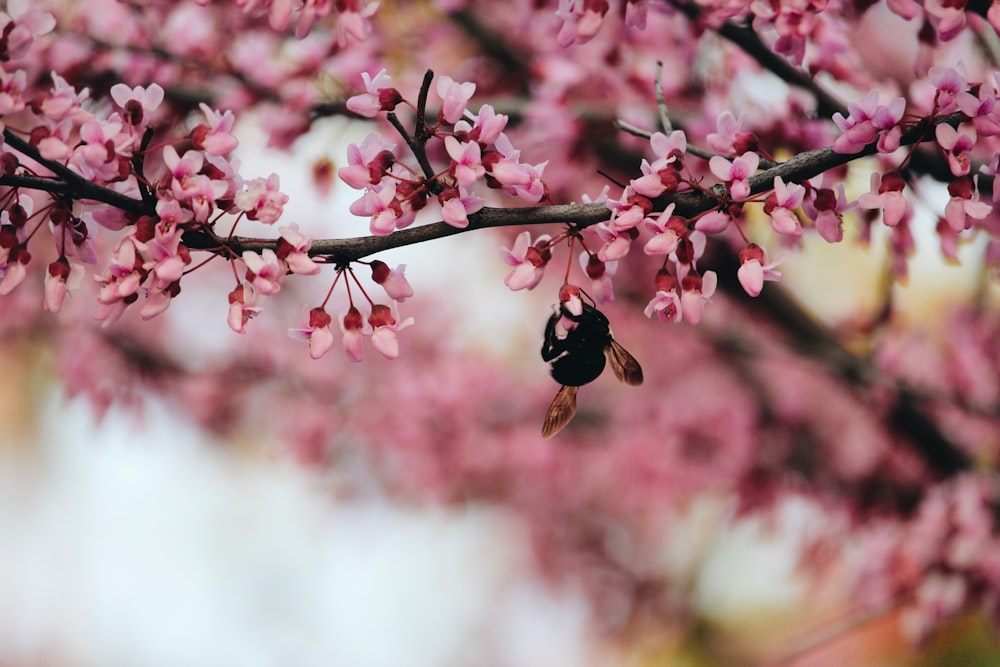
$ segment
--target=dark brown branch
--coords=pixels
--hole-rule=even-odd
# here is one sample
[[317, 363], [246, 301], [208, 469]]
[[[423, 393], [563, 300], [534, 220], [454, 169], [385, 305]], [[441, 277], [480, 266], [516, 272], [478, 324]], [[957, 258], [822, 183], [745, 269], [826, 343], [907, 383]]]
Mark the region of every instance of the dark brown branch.
[[[566, 223], [582, 229], [609, 219], [611, 213], [603, 203], [514, 208], [485, 208], [469, 216], [469, 226], [459, 229], [442, 221], [398, 231], [386, 236], [373, 236], [313, 241], [310, 252], [312, 256], [327, 257], [333, 263], [342, 264], [390, 249], [428, 241], [469, 231], [499, 227]], [[755, 194], [771, 190], [775, 176], [781, 176], [784, 181], [800, 183], [830, 169], [878, 152], [875, 143], [852, 155], [838, 153], [829, 148], [806, 152], [752, 177], [749, 181], [751, 192]], [[671, 203], [675, 203], [675, 214], [690, 218], [718, 206], [725, 196], [724, 186], [717, 185], [705, 192], [687, 192], [662, 198], [656, 202], [659, 211]], [[239, 254], [247, 250], [257, 252], [274, 246], [275, 241], [234, 237], [225, 243], [229, 250]], [[199, 232], [191, 232], [183, 239], [190, 248], [222, 252], [217, 241]], [[933, 124], [913, 128], [903, 134], [900, 145], [910, 145], [933, 137]], [[942, 123], [957, 124], [963, 116], [956, 114], [938, 120]]]
[[75, 200], [87, 200], [104, 203], [136, 215], [155, 215], [155, 205], [148, 204], [140, 199], [133, 198], [89, 181], [59, 162], [43, 158], [36, 148], [9, 129], [4, 129], [3, 136], [7, 145], [33, 160], [53, 173], [57, 178], [49, 178], [17, 175], [0, 177], [0, 185], [23, 187], [58, 193]]

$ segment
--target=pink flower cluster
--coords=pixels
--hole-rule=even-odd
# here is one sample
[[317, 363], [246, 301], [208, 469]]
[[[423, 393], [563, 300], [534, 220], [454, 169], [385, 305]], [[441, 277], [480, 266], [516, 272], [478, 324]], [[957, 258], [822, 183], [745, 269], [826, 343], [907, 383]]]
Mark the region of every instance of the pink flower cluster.
[[876, 588], [866, 592], [886, 599], [898, 598], [905, 599], [902, 620], [903, 630], [915, 640], [925, 639], [946, 620], [980, 604], [993, 619], [1000, 610], [1000, 602], [994, 593], [1000, 586], [1000, 548], [995, 511], [997, 499], [995, 486], [986, 477], [969, 474], [933, 488], [923, 500], [915, 517], [908, 523], [893, 528], [878, 523], [862, 543], [868, 557], [861, 573], [860, 584], [863, 588], [874, 581], [880, 582]]
[[[294, 13], [298, 15], [295, 24], [295, 34], [299, 39], [308, 35], [316, 23], [336, 12], [336, 25], [334, 29], [337, 39], [337, 44], [341, 47], [348, 45], [351, 40], [361, 41], [368, 37], [371, 30], [369, 20], [378, 8], [379, 2], [366, 0], [339, 0], [335, 2], [328, 0], [235, 0], [235, 5], [251, 16], [267, 16], [269, 24], [273, 29], [281, 31], [286, 30], [290, 24]], [[204, 4], [209, 0], [198, 0]]]
[[[338, 177], [353, 188], [366, 190], [364, 195], [350, 206], [353, 214], [370, 218], [370, 232], [376, 235], [386, 235], [410, 225], [433, 198], [439, 206], [442, 220], [455, 227], [464, 228], [469, 225], [469, 215], [481, 209], [486, 202], [477, 189], [484, 186], [535, 204], [547, 197], [547, 190], [541, 178], [546, 163], [534, 165], [521, 162], [520, 154], [503, 131], [508, 121], [507, 116], [496, 114], [491, 106], [485, 105], [474, 115], [466, 109], [476, 84], [457, 82], [446, 76], [438, 77], [436, 88], [441, 104], [437, 124], [426, 128], [427, 140], [439, 141], [450, 161], [447, 167], [435, 173], [429, 172], [427, 165], [417, 169], [398, 160], [393, 144], [386, 143], [376, 132], [370, 135], [358, 146], [352, 143], [348, 149], [348, 165], [338, 170]], [[366, 92], [350, 98], [346, 106], [356, 113], [370, 118], [406, 102], [397, 90], [391, 87], [391, 78], [382, 70], [373, 77], [364, 76]]]

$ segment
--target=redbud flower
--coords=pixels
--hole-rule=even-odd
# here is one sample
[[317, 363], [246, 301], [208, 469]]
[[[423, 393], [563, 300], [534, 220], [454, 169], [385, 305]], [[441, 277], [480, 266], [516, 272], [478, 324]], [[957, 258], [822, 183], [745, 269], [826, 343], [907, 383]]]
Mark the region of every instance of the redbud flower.
[[938, 111], [942, 114], [949, 114], [957, 109], [957, 96], [964, 92], [967, 92], [968, 86], [963, 63], [959, 63], [956, 67], [944, 67], [936, 66], [929, 69], [928, 76], [935, 87], [935, 99], [938, 105]]
[[78, 288], [82, 282], [85, 271], [82, 265], [69, 263], [65, 257], [60, 257], [49, 265], [46, 273], [43, 304], [46, 311], [54, 313], [59, 311], [67, 293]]
[[647, 198], [632, 192], [630, 188], [626, 188], [621, 197], [616, 200], [609, 199], [604, 203], [611, 212], [611, 217], [609, 222], [613, 223], [614, 229], [618, 231], [622, 231], [636, 227], [653, 210], [652, 202]]
[[6, 295], [10, 293], [23, 282], [27, 275], [26, 266], [30, 262], [31, 256], [27, 249], [27, 245], [17, 245], [9, 251], [6, 264], [0, 266], [0, 295]]
[[894, 227], [901, 222], [909, 209], [909, 204], [903, 196], [902, 191], [905, 186], [905, 182], [897, 171], [886, 174], [884, 178], [880, 172], [874, 172], [871, 176], [871, 191], [863, 194], [859, 197], [857, 204], [862, 208], [869, 209], [876, 209], [881, 208], [883, 212], [883, 222], [886, 226]]
[[334, 342], [334, 338], [330, 328], [332, 317], [321, 307], [314, 307], [308, 313], [308, 319], [306, 328], [288, 330], [289, 337], [299, 340], [304, 340], [309, 343], [310, 357], [314, 359], [319, 359], [328, 352]]
[[286, 272], [284, 267], [273, 250], [266, 248], [259, 254], [249, 251], [245, 251], [242, 256], [247, 268], [247, 278], [262, 295], [271, 295], [280, 291], [282, 280]]
[[507, 125], [509, 118], [507, 115], [497, 114], [492, 106], [487, 104], [480, 107], [475, 121], [475, 125], [471, 133], [478, 142], [486, 145], [490, 145], [495, 143]]
[[372, 343], [379, 352], [389, 359], [396, 359], [399, 354], [399, 346], [397, 336], [398, 332], [414, 323], [414, 319], [410, 316], [397, 324], [397, 319], [392, 309], [384, 304], [375, 304], [368, 321], [372, 328]]
[[461, 188], [451, 188], [440, 194], [438, 198], [442, 203], [442, 220], [455, 227], [464, 229], [469, 225], [468, 214], [478, 211], [485, 205], [484, 199], [478, 196], [468, 194]]
[[449, 155], [454, 162], [455, 177], [460, 187], [471, 188], [477, 180], [485, 176], [485, 169], [481, 162], [481, 152], [480, 145], [475, 141], [461, 142], [453, 136], [447, 136], [444, 140], [445, 147]]
[[347, 154], [348, 166], [338, 169], [338, 177], [352, 188], [360, 190], [370, 185], [379, 183], [393, 164], [394, 158], [392, 151], [396, 148], [394, 144], [385, 141], [380, 134], [373, 132], [366, 136], [360, 147], [352, 143], [348, 145]]
[[[347, 47], [351, 39], [361, 41], [367, 37], [371, 30], [370, 18], [378, 8], [379, 2], [368, 2], [364, 0], [342, 0], [336, 4], [339, 12], [335, 29], [336, 42], [339, 48]], [[303, 26], [303, 20], [301, 16], [297, 31], [311, 27], [312, 18], [307, 26]], [[328, 3], [316, 3], [310, 2], [309, 4], [330, 4]]]
[[844, 183], [840, 182], [836, 194], [830, 188], [823, 188], [817, 191], [815, 198], [811, 203], [811, 207], [815, 209], [814, 220], [817, 231], [824, 240], [831, 243], [840, 242], [843, 238], [842, 214], [847, 210], [856, 206], [856, 202], [847, 203]]
[[244, 189], [235, 194], [234, 202], [238, 208], [247, 214], [248, 219], [257, 220], [265, 224], [272, 224], [279, 219], [288, 200], [288, 196], [279, 191], [280, 184], [278, 174], [271, 174], [266, 181], [262, 178], [255, 178], [247, 182]]
[[400, 206], [395, 200], [396, 190], [396, 185], [394, 181], [389, 181], [381, 185], [367, 190], [362, 198], [351, 204], [350, 210], [353, 214], [361, 216], [371, 216], [370, 227], [372, 234], [382, 236], [392, 233], [396, 228], [399, 216]]
[[972, 226], [972, 219], [982, 220], [992, 212], [993, 206], [979, 200], [977, 184], [978, 176], [974, 179], [961, 178], [954, 181], [948, 185], [948, 191], [951, 196], [945, 208], [945, 218], [949, 226], [956, 232], [960, 232]]
[[731, 161], [720, 156], [713, 156], [709, 162], [710, 169], [715, 176], [727, 184], [733, 201], [744, 201], [750, 194], [750, 187], [747, 181], [755, 172], [759, 163], [759, 155], [749, 151]]
[[436, 90], [443, 103], [440, 115], [447, 123], [454, 124], [460, 120], [465, 112], [469, 101], [476, 90], [476, 84], [470, 82], [460, 83], [447, 76], [440, 76], [437, 82]]
[[582, 251], [579, 256], [580, 264], [591, 281], [591, 293], [598, 302], [606, 303], [614, 300], [613, 284], [612, 280], [617, 270], [618, 261], [603, 261], [595, 255]]
[[366, 72], [362, 72], [361, 75], [365, 85], [366, 93], [353, 96], [347, 100], [346, 107], [351, 111], [363, 117], [373, 118], [381, 111], [391, 111], [403, 100], [399, 91], [391, 86], [391, 78], [383, 67], [373, 78]]
[[695, 222], [694, 227], [696, 230], [705, 234], [719, 234], [726, 230], [732, 221], [732, 217], [725, 211], [717, 209], [713, 209], [700, 216]]
[[290, 226], [278, 228], [281, 238], [278, 245], [277, 256], [287, 264], [290, 272], [300, 275], [314, 275], [320, 272], [321, 268], [308, 254], [313, 240], [312, 237], [301, 234], [296, 223]]
[[560, 0], [556, 14], [563, 22], [557, 37], [557, 44], [561, 47], [566, 47], [574, 43], [584, 44], [594, 37], [602, 25], [604, 17], [609, 10], [610, 6], [607, 0]]
[[[646, 217], [645, 226], [655, 234], [644, 245], [644, 253], [648, 255], [669, 255], [675, 251], [681, 238], [685, 237], [688, 232], [687, 224], [683, 218], [671, 214], [676, 204], [672, 203], [655, 219]], [[664, 219], [667, 223], [661, 223]]]
[[754, 297], [758, 296], [762, 290], [764, 280], [770, 280], [775, 281], [781, 279], [781, 273], [773, 268], [782, 262], [780, 260], [768, 264], [766, 250], [752, 242], [738, 253], [741, 265], [737, 272], [739, 282], [749, 296]]
[[205, 115], [208, 125], [198, 125], [192, 132], [192, 138], [195, 148], [202, 150], [211, 155], [220, 156], [226, 155], [236, 148], [239, 142], [231, 133], [235, 122], [235, 117], [232, 111], [219, 112], [214, 110], [204, 103], [200, 103], [199, 107]]
[[662, 322], [666, 323], [673, 322], [678, 323], [683, 320], [682, 302], [677, 291], [677, 279], [664, 268], [657, 272], [655, 283], [656, 293], [644, 309], [644, 313], [648, 319], [655, 313]]
[[938, 145], [945, 151], [950, 169], [954, 176], [959, 177], [967, 175], [970, 169], [969, 152], [975, 145], [977, 137], [975, 129], [966, 125], [960, 126], [958, 130], [947, 124], [942, 123], [936, 126], [935, 133]]
[[703, 277], [693, 272], [685, 277], [681, 282], [682, 290], [681, 297], [684, 317], [693, 325], [697, 325], [700, 320], [704, 303], [709, 302], [716, 289], [717, 283], [717, 274], [713, 271], [706, 271]]
[[255, 318], [263, 309], [256, 306], [257, 294], [250, 283], [241, 283], [228, 294], [229, 308], [227, 322], [230, 328], [238, 334], [244, 334], [249, 320]]
[[737, 117], [727, 110], [719, 114], [716, 120], [717, 130], [707, 135], [706, 140], [712, 150], [722, 156], [732, 156], [747, 150], [754, 137], [752, 133], [740, 131], [743, 120], [743, 113]]
[[398, 265], [395, 270], [390, 270], [387, 264], [379, 260], [371, 261], [372, 278], [374, 282], [382, 286], [388, 296], [395, 301], [402, 302], [415, 294], [405, 277], [405, 265]]
[[148, 123], [149, 115], [158, 108], [164, 98], [164, 90], [159, 84], [153, 83], [147, 88], [140, 85], [132, 88], [122, 82], [112, 86], [110, 90], [111, 97], [124, 113], [124, 120], [131, 126], [142, 126]]
[[505, 261], [514, 268], [507, 276], [504, 281], [506, 286], [513, 291], [524, 289], [533, 289], [542, 279], [545, 266], [551, 258], [551, 252], [547, 246], [550, 235], [540, 235], [532, 245], [530, 232], [524, 231], [519, 234], [512, 249], [501, 248], [501, 253]]
[[801, 223], [794, 212], [802, 203], [806, 189], [801, 185], [793, 183], [785, 184], [781, 176], [776, 176], [773, 184], [774, 190], [768, 197], [765, 203], [764, 210], [770, 217], [772, 226], [776, 233], [793, 236], [801, 235]]
[[350, 360], [354, 362], [361, 362], [363, 357], [362, 350], [363, 335], [369, 335], [363, 316], [357, 308], [353, 305], [341, 315], [340, 324], [343, 334], [343, 344], [345, 352]]
[[605, 223], [598, 223], [593, 229], [604, 244], [596, 254], [601, 261], [616, 261], [627, 255], [632, 241], [638, 236], [638, 230], [634, 227], [619, 231]]
[[970, 92], [963, 92], [958, 94], [955, 99], [957, 105], [962, 112], [969, 117], [977, 133], [981, 136], [992, 136], [1000, 134], [1000, 105], [997, 105], [997, 92], [994, 87], [983, 84], [979, 86], [978, 97]]

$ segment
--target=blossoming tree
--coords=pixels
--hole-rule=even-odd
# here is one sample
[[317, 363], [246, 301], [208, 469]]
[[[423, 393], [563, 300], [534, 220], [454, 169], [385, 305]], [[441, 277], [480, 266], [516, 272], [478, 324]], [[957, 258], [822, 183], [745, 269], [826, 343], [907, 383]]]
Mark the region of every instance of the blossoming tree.
[[[867, 555], [851, 575], [859, 611], [896, 609], [910, 638], [925, 639], [945, 620], [971, 609], [1000, 616], [1000, 544], [996, 466], [1000, 453], [998, 320], [989, 296], [1000, 258], [994, 179], [1000, 167], [1000, 12], [996, 3], [893, 0], [888, 2], [620, 0], [376, 2], [361, 0], [256, 0], [37, 2], [10, 0], [0, 18], [0, 285], [5, 331], [50, 341], [68, 387], [106, 406], [148, 386], [171, 394], [188, 417], [232, 433], [266, 413], [307, 460], [327, 466], [345, 443], [364, 443], [395, 492], [450, 501], [473, 498], [509, 503], [537, 524], [540, 558], [553, 571], [588, 579], [598, 600], [608, 585], [578, 559], [584, 553], [628, 603], [628, 621], [606, 619], [619, 632], [651, 614], [685, 615], [675, 602], [680, 585], [609, 549], [606, 526], [624, 526], [640, 554], [655, 548], [654, 516], [707, 486], [732, 492], [743, 512], [767, 512], [790, 497], [803, 498], [842, 520], [803, 550], [803, 562], [822, 570], [821, 546], [844, 563], [846, 545]], [[612, 334], [592, 328], [599, 312], [645, 369], [645, 386], [580, 398], [584, 415], [548, 443], [538, 433], [554, 383], [526, 392], [514, 369], [465, 363], [404, 310], [422, 307], [401, 266], [391, 268], [378, 253], [458, 234], [494, 234], [507, 288], [547, 292], [556, 313], [540, 312], [525, 356], [537, 364], [545, 318], [554, 315], [547, 345], [573, 363], [597, 350], [598, 375]], [[327, 238], [312, 238], [282, 216], [288, 199], [276, 175], [243, 173], [233, 124], [243, 115], [260, 121], [275, 152], [308, 140], [313, 125], [335, 115], [370, 123], [368, 138], [313, 166], [314, 188], [354, 188], [353, 220], [331, 219]], [[886, 245], [885, 280], [874, 287], [880, 306], [849, 321], [820, 324], [781, 285], [780, 257], [823, 252], [821, 244]], [[982, 288], [956, 298], [928, 337], [896, 314], [893, 285], [907, 281], [917, 244], [936, 244], [946, 260], [974, 262]], [[198, 336], [179, 337], [158, 324], [168, 309], [183, 319], [182, 286], [212, 302], [233, 333], [230, 354], [204, 366], [185, 362]], [[826, 290], [840, 290], [850, 266], [826, 277]], [[303, 284], [320, 284], [323, 297], [307, 297]]]

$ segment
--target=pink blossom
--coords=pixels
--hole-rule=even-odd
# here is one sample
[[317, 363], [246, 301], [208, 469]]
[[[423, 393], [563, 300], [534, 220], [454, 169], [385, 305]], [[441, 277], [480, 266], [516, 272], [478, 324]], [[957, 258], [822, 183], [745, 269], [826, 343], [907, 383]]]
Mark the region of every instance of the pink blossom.
[[405, 271], [406, 265], [398, 265], [395, 270], [390, 270], [387, 264], [379, 260], [371, 261], [372, 278], [374, 282], [382, 286], [388, 296], [394, 301], [403, 302], [415, 293], [405, 277]]
[[810, 203], [815, 212], [813, 215], [817, 231], [824, 240], [831, 243], [840, 242], [843, 238], [842, 213], [856, 206], [855, 202], [848, 203], [846, 199], [844, 182], [839, 182], [836, 194], [829, 187], [818, 190], [815, 197]]
[[0, 266], [0, 296], [8, 295], [22, 283], [27, 275], [26, 265], [30, 260], [30, 255], [27, 251], [25, 246], [17, 246], [9, 252], [6, 264]]
[[876, 140], [878, 132], [872, 121], [879, 109], [878, 101], [879, 97], [877, 90], [872, 90], [859, 102], [848, 104], [849, 114], [846, 119], [839, 111], [833, 115], [832, 119], [843, 133], [835, 142], [833, 148], [837, 153], [856, 153]]
[[682, 217], [671, 215], [676, 205], [671, 202], [656, 219], [650, 218], [645, 218], [645, 226], [655, 234], [645, 243], [643, 250], [646, 255], [669, 255], [675, 251], [681, 238], [685, 237], [688, 232], [687, 224]]
[[383, 67], [373, 78], [366, 72], [361, 73], [366, 92], [349, 98], [346, 103], [346, 107], [351, 111], [363, 117], [373, 118], [381, 111], [391, 111], [402, 101], [402, 97], [398, 91], [391, 86], [391, 78]]
[[479, 144], [474, 141], [460, 142], [453, 136], [447, 136], [444, 141], [445, 147], [454, 164], [453, 166], [458, 185], [467, 189], [472, 187], [476, 181], [485, 175], [485, 169], [481, 162], [481, 152]]
[[705, 234], [719, 234], [725, 231], [729, 226], [732, 221], [731, 215], [726, 211], [717, 209], [713, 209], [698, 217], [694, 224], [696, 230]]
[[292, 225], [278, 228], [281, 238], [278, 245], [277, 257], [286, 263], [291, 273], [302, 275], [315, 275], [321, 271], [320, 265], [313, 261], [308, 253], [313, 241], [312, 237], [301, 234], [296, 223]]
[[512, 249], [501, 248], [501, 252], [505, 261], [514, 268], [507, 276], [504, 281], [506, 286], [513, 291], [524, 289], [533, 289], [542, 279], [546, 265], [551, 258], [551, 251], [546, 247], [551, 237], [547, 235], [540, 235], [532, 245], [530, 232], [524, 231], [519, 234]]
[[71, 264], [65, 257], [61, 257], [49, 264], [45, 277], [43, 305], [46, 311], [53, 313], [59, 312], [66, 295], [81, 286], [85, 271], [81, 264]]
[[143, 265], [144, 270], [152, 272], [156, 279], [165, 283], [169, 283], [179, 280], [183, 273], [184, 267], [192, 261], [187, 248], [181, 245], [182, 228], [171, 224], [161, 222], [155, 225], [154, 238], [145, 243], [136, 242], [136, 246], [143, 254], [149, 258]]
[[622, 231], [637, 227], [653, 209], [652, 202], [647, 198], [633, 193], [627, 188], [618, 200], [608, 199], [605, 203], [611, 213], [610, 221], [616, 231]]
[[251, 251], [245, 251], [242, 256], [247, 268], [247, 278], [262, 295], [271, 295], [280, 291], [282, 280], [286, 272], [284, 266], [280, 261], [274, 251], [269, 248], [264, 248], [259, 255]]
[[697, 325], [700, 321], [704, 304], [710, 301], [716, 289], [717, 283], [717, 274], [713, 271], [706, 271], [703, 277], [695, 273], [691, 273], [684, 277], [681, 283], [682, 288], [681, 299], [683, 316], [691, 325]]
[[187, 222], [193, 219], [194, 215], [191, 210], [181, 207], [179, 203], [174, 199], [168, 196], [161, 196], [156, 205], [156, 212], [161, 222], [173, 225], [179, 225]]
[[140, 86], [132, 88], [123, 83], [119, 83], [112, 86], [110, 90], [111, 97], [123, 111], [125, 121], [132, 126], [139, 127], [148, 124], [150, 115], [157, 109], [164, 99], [164, 90], [159, 84], [153, 83], [147, 88]]
[[395, 144], [386, 142], [379, 133], [373, 132], [366, 136], [360, 147], [354, 144], [349, 144], [347, 152], [348, 166], [338, 169], [338, 177], [351, 187], [359, 190], [376, 183], [380, 182], [394, 162], [392, 152], [395, 148]]
[[620, 260], [628, 254], [631, 243], [638, 236], [638, 232], [634, 227], [619, 232], [607, 223], [600, 223], [592, 227], [603, 243], [597, 254], [598, 258], [603, 262]]
[[450, 124], [454, 124], [460, 120], [465, 112], [469, 101], [476, 90], [476, 84], [470, 82], [460, 83], [447, 76], [440, 76], [437, 81], [436, 90], [443, 104], [440, 114], [443, 119]]
[[44, 11], [39, 5], [23, 0], [8, 0], [5, 13], [0, 12], [0, 30], [3, 34], [3, 40], [7, 59], [19, 59], [25, 56], [35, 37], [43, 35], [52, 31], [56, 24], [55, 18], [49, 13]]
[[599, 304], [614, 301], [613, 278], [616, 273], [618, 265], [618, 261], [603, 261], [595, 255], [582, 251], [579, 256], [580, 264], [591, 281], [591, 294]]
[[452, 189], [441, 194], [438, 200], [443, 200], [442, 207], [442, 220], [455, 227], [463, 229], [469, 225], [468, 214], [478, 212], [485, 204], [484, 198], [466, 193], [461, 187], [458, 190]]
[[25, 70], [21, 69], [11, 73], [0, 67], [0, 115], [7, 116], [22, 111], [25, 107], [25, 101], [23, 97], [27, 84]]
[[983, 220], [993, 211], [993, 207], [988, 203], [980, 201], [977, 186], [978, 175], [975, 179], [963, 178], [957, 179], [948, 185], [948, 191], [951, 196], [945, 207], [945, 218], [949, 226], [956, 232], [971, 228], [973, 220]]
[[725, 157], [739, 154], [749, 149], [754, 136], [751, 132], [740, 132], [743, 121], [743, 114], [737, 117], [727, 110], [719, 114], [716, 120], [717, 130], [706, 135], [706, 140], [710, 148], [720, 155]]
[[947, 157], [949, 166], [953, 175], [959, 177], [967, 175], [970, 169], [969, 151], [975, 146], [977, 137], [975, 129], [967, 125], [961, 125], [958, 130], [947, 124], [938, 124], [935, 130], [937, 142], [945, 152]]
[[733, 200], [738, 202], [743, 201], [750, 195], [750, 188], [748, 180], [756, 171], [759, 163], [759, 155], [749, 151], [731, 161], [721, 156], [714, 156], [710, 159], [709, 164], [712, 173], [729, 187], [730, 195]]
[[64, 120], [85, 121], [93, 117], [81, 109], [81, 105], [89, 96], [89, 88], [79, 92], [62, 77], [52, 71], [53, 88], [49, 95], [42, 98], [38, 106], [43, 116], [54, 123], [58, 123]]
[[935, 87], [935, 100], [939, 113], [944, 114], [951, 113], [957, 109], [957, 98], [962, 93], [967, 92], [968, 88], [964, 65], [960, 63], [954, 67], [947, 67], [935, 66], [930, 68], [928, 76]]
[[484, 165], [494, 179], [501, 184], [504, 193], [521, 198], [533, 203], [540, 201], [546, 194], [545, 184], [540, 179], [547, 162], [535, 166], [519, 163], [520, 151], [514, 148], [509, 139], [504, 133], [497, 138], [496, 145], [497, 151], [484, 159]]
[[372, 328], [372, 344], [386, 359], [395, 359], [399, 356], [398, 332], [414, 323], [414, 319], [410, 316], [398, 323], [394, 308], [381, 304], [375, 304], [368, 319], [368, 321]]
[[487, 104], [480, 107], [475, 123], [470, 134], [479, 142], [486, 145], [490, 145], [495, 143], [507, 125], [509, 117], [503, 114], [496, 114], [492, 106]]
[[371, 233], [375, 235], [388, 235], [395, 230], [401, 211], [401, 207], [395, 198], [396, 192], [396, 185], [394, 181], [390, 181], [378, 187], [367, 190], [362, 198], [351, 204], [350, 210], [353, 214], [361, 216], [371, 216], [370, 227]]
[[199, 151], [190, 150], [185, 152], [182, 159], [172, 145], [167, 145], [163, 151], [163, 160], [170, 172], [172, 179], [171, 185], [174, 196], [179, 200], [186, 200], [190, 198], [190, 194], [195, 188], [192, 183], [196, 176], [198, 176], [204, 164], [204, 155]]
[[955, 97], [956, 104], [963, 113], [970, 118], [974, 128], [979, 136], [994, 136], [1000, 133], [1000, 107], [997, 103], [997, 92], [994, 87], [983, 84], [979, 86], [978, 96], [968, 92], [961, 92]]
[[886, 226], [894, 227], [901, 222], [909, 209], [909, 204], [902, 194], [905, 182], [898, 172], [887, 173], [883, 179], [882, 173], [875, 171], [871, 177], [871, 190], [859, 197], [858, 204], [861, 208], [870, 209], [883, 209], [883, 222]]
[[752, 242], [741, 250], [739, 254], [741, 265], [737, 272], [739, 282], [749, 296], [754, 297], [758, 296], [762, 290], [764, 281], [769, 280], [773, 281], [780, 280], [781, 272], [773, 270], [782, 260], [768, 263], [765, 249]]
[[362, 344], [364, 335], [370, 335], [370, 331], [361, 313], [355, 306], [351, 305], [348, 310], [344, 312], [340, 318], [340, 324], [343, 335], [342, 340], [345, 352], [349, 359], [354, 362], [360, 362], [363, 358]]
[[604, 18], [610, 7], [607, 0], [559, 0], [559, 4], [555, 15], [563, 21], [557, 37], [557, 44], [561, 47], [567, 47], [574, 43], [583, 44], [591, 40], [601, 27]]
[[199, 125], [192, 132], [192, 137], [195, 147], [211, 155], [220, 156], [226, 155], [236, 148], [239, 142], [232, 133], [235, 117], [231, 111], [219, 112], [200, 102], [199, 107], [206, 116], [207, 125]]
[[[370, 17], [374, 14], [379, 5], [378, 1], [371, 2], [367, 0], [342, 0], [337, 6], [339, 11], [335, 31], [336, 44], [341, 48], [348, 46], [351, 41], [362, 41], [367, 38], [371, 31]], [[305, 27], [301, 18], [297, 30], [297, 35]], [[312, 0], [312, 3], [318, 3], [320, 0]]]
[[805, 194], [805, 189], [802, 185], [793, 183], [785, 184], [781, 176], [776, 176], [773, 183], [774, 189], [765, 202], [764, 211], [770, 216], [772, 227], [776, 233], [792, 236], [799, 236], [802, 231], [800, 222], [794, 211], [801, 205]]
[[279, 191], [279, 175], [272, 174], [265, 180], [259, 177], [247, 182], [244, 189], [236, 193], [234, 201], [237, 207], [246, 213], [248, 218], [252, 220], [258, 220], [265, 224], [272, 224], [279, 219], [288, 200], [288, 196]]
[[687, 150], [687, 145], [686, 134], [681, 130], [676, 130], [667, 135], [662, 132], [655, 132], [650, 138], [650, 144], [654, 154], [659, 157], [653, 166], [656, 169], [661, 169], [668, 164], [682, 158]]
[[298, 340], [308, 341], [309, 346], [309, 354], [312, 359], [318, 359], [325, 355], [333, 345], [334, 339], [330, 326], [333, 318], [321, 307], [311, 308], [308, 313], [307, 324], [305, 328], [293, 329], [288, 330], [289, 336]]
[[239, 334], [245, 334], [248, 321], [259, 315], [262, 309], [256, 305], [257, 294], [251, 284], [244, 281], [228, 294], [229, 306], [227, 322], [232, 330]]

